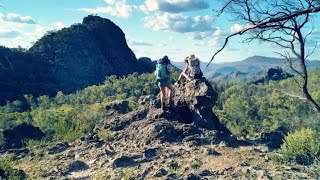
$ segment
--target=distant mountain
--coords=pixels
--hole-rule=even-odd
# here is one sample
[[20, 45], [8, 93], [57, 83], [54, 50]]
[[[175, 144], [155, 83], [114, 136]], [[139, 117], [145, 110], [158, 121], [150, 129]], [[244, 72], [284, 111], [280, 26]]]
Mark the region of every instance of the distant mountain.
[[150, 72], [148, 64], [148, 60], [138, 61], [132, 51], [128, 46], [126, 40], [125, 35], [121, 29], [111, 21], [97, 16], [90, 15], [84, 18], [82, 23], [73, 25], [70, 27], [57, 31], [47, 33], [44, 37], [39, 40], [28, 50], [19, 50], [0, 47], [0, 82], [1, 86], [0, 95], [0, 103], [9, 100], [14, 100], [20, 97], [24, 94], [33, 94], [37, 96], [42, 94], [53, 95], [58, 91], [62, 91], [65, 93], [71, 93], [91, 85], [103, 83], [106, 76], [113, 75], [121, 76], [136, 72]]
[[[253, 56], [241, 61], [232, 62], [224, 63], [214, 63], [210, 64], [208, 68], [206, 68], [207, 63], [202, 61], [201, 66], [201, 67], [205, 75], [205, 76], [210, 78], [214, 76], [217, 76], [217, 72], [218, 73], [225, 75], [235, 72], [250, 73], [255, 73], [263, 71], [264, 72], [270, 68], [279, 67], [285, 70], [290, 72], [290, 70], [287, 64], [285, 59], [276, 58], [260, 56]], [[308, 60], [306, 64], [309, 70], [320, 68], [320, 61], [315, 61], [317, 60], [310, 61]], [[182, 69], [185, 66], [184, 62], [173, 62], [176, 66]]]

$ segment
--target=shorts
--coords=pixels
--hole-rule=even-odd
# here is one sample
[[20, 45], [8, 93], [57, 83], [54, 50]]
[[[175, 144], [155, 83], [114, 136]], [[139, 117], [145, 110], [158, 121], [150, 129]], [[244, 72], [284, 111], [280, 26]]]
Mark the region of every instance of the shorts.
[[171, 78], [168, 78], [164, 79], [158, 79], [157, 82], [158, 80], [158, 85], [160, 88], [163, 87], [168, 87], [172, 85], [172, 83], [170, 79]]
[[194, 79], [201, 79], [203, 77], [203, 73], [202, 72], [198, 74], [193, 75], [195, 76], [190, 78]]

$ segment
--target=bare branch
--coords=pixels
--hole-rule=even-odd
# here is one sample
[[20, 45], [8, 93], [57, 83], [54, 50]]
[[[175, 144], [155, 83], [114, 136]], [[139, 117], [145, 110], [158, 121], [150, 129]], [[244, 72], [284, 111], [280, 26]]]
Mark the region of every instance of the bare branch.
[[242, 31], [237, 32], [232, 34], [225, 38], [225, 41], [221, 49], [218, 50], [213, 56], [209, 62], [206, 67], [208, 67], [213, 60], [214, 60], [215, 56], [223, 50], [226, 46], [230, 38], [237, 35], [241, 35], [246, 32], [254, 28], [253, 26], [252, 28], [248, 28]]
[[318, 43], [316, 41], [316, 43], [313, 49], [311, 50], [313, 51], [308, 51], [308, 55], [307, 53], [306, 58], [307, 59], [314, 53], [317, 48]]

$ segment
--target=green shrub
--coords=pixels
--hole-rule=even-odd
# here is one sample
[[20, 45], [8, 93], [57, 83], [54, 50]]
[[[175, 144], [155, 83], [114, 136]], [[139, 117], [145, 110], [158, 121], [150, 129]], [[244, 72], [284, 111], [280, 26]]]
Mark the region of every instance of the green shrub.
[[135, 178], [133, 178], [134, 176], [134, 172], [133, 168], [125, 168], [121, 170], [120, 174], [123, 180], [131, 180]]
[[[15, 165], [14, 160], [13, 160], [9, 158], [1, 158], [0, 161], [0, 170], [1, 168], [4, 172], [4, 176], [5, 175], [4, 179], [17, 180], [27, 179], [26, 178], [26, 176], [24, 172], [19, 170], [14, 169], [13, 166]], [[0, 179], [2, 178], [1, 176]]]
[[48, 145], [49, 141], [48, 143], [48, 140], [45, 139], [41, 140], [37, 140], [29, 139], [25, 141], [25, 146], [30, 149], [37, 146], [43, 146]]
[[105, 129], [102, 130], [101, 129], [98, 133], [98, 136], [103, 140], [109, 142], [109, 141], [113, 141], [114, 138], [112, 134], [109, 130]]
[[279, 151], [280, 154], [282, 154], [284, 159], [290, 161], [294, 161], [301, 164], [308, 165], [312, 164], [320, 159], [320, 139], [319, 134], [316, 130], [309, 128], [304, 128], [291, 133], [289, 133], [287, 137], [285, 137], [284, 143], [281, 147]]

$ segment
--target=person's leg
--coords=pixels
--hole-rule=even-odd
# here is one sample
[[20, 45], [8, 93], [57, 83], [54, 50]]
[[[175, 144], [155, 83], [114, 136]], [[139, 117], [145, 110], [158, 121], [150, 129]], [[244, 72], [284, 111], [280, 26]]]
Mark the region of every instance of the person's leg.
[[161, 109], [165, 109], [165, 103], [167, 98], [166, 97], [166, 87], [160, 87], [161, 94], [160, 92], [161, 99], [160, 97], [161, 101]]
[[165, 88], [167, 88], [167, 92], [166, 97], [168, 98], [167, 101], [170, 107], [172, 106], [172, 98], [173, 88], [172, 84], [170, 84]]
[[169, 98], [172, 96], [173, 87], [171, 83], [170, 85], [169, 85], [165, 88], [167, 88], [167, 94], [166, 94], [168, 99]]

